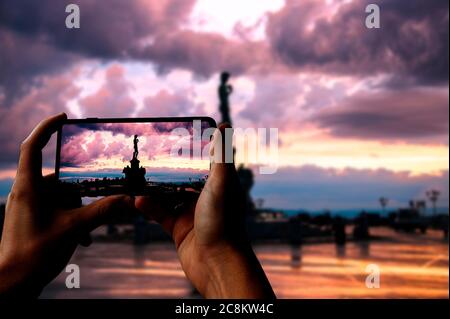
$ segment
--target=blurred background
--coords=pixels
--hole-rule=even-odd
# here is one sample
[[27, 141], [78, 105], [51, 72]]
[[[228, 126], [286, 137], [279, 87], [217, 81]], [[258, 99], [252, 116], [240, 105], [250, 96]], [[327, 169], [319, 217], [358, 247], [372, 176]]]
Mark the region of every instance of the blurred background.
[[[257, 254], [278, 296], [284, 298], [395, 298], [448, 297], [448, 183], [449, 177], [448, 0], [380, 0], [381, 29], [367, 29], [365, 8], [369, 1], [333, 0], [288, 0], [228, 1], [194, 0], [26, 1], [0, 0], [0, 192], [1, 212], [14, 179], [20, 143], [41, 119], [62, 111], [72, 118], [97, 117], [144, 117], [205, 115], [220, 120], [218, 89], [221, 72], [228, 71], [234, 91], [229, 97], [229, 114], [236, 128], [277, 128], [279, 136], [277, 172], [269, 175], [260, 174], [258, 168], [263, 164], [237, 149], [236, 158], [242, 185], [248, 195], [247, 226]], [[67, 274], [63, 272], [43, 293], [44, 298], [117, 297], [199, 297], [186, 279], [179, 265], [173, 245], [157, 225], [141, 219], [119, 221], [96, 230], [91, 248], [79, 248], [71, 261], [81, 268], [81, 288], [68, 290], [64, 283]], [[67, 29], [65, 6], [72, 2], [80, 5], [80, 29]], [[381, 272], [381, 288], [367, 288], [365, 282], [368, 264], [377, 264]], [[54, 138], [44, 152], [44, 174], [54, 171], [55, 143]]]

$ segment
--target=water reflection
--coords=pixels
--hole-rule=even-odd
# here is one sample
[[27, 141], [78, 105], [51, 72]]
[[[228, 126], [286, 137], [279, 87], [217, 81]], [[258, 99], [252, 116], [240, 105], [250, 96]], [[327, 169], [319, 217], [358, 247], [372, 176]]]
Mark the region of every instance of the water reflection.
[[335, 244], [336, 256], [339, 258], [345, 258], [346, 254], [346, 245], [344, 244]]
[[[375, 230], [377, 236], [396, 239], [391, 240], [348, 242], [344, 245], [337, 245], [333, 243], [311, 244], [267, 244], [255, 245], [255, 250], [278, 297], [285, 298], [448, 298], [448, 246], [431, 232], [426, 235], [416, 235], [398, 234], [388, 230]], [[79, 264], [81, 272], [81, 289], [66, 289], [64, 271], [43, 293], [42, 298], [177, 298], [196, 298], [200, 297], [186, 278], [177, 258], [175, 247], [170, 243], [156, 243], [149, 245], [134, 246], [130, 243], [104, 243], [96, 242], [89, 248], [79, 248], [70, 262]], [[371, 263], [379, 265], [382, 271], [381, 289], [365, 288], [366, 266]]]
[[[134, 257], [134, 263], [137, 269], [138, 268], [144, 268], [146, 265], [146, 253], [145, 255], [146, 249], [143, 249], [143, 247], [138, 245], [134, 245], [133, 247]], [[146, 248], [151, 250], [151, 246], [150, 246]]]
[[302, 246], [299, 244], [292, 244], [290, 245], [291, 249], [291, 262], [292, 268], [299, 268], [301, 267], [302, 251]]
[[359, 247], [360, 251], [360, 257], [364, 259], [368, 258], [370, 255], [370, 241], [368, 240], [362, 240], [356, 243]]

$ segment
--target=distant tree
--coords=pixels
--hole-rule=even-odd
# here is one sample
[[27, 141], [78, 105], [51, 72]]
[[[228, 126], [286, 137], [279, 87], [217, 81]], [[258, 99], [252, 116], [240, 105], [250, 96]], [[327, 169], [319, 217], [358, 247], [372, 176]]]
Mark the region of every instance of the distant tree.
[[432, 202], [433, 210], [433, 215], [437, 214], [436, 213], [436, 203], [439, 197], [440, 193], [440, 191], [433, 189], [432, 189], [428, 191], [427, 190], [426, 195], [431, 202]]
[[385, 197], [380, 197], [379, 200], [380, 204], [382, 208], [383, 212], [385, 212], [385, 209], [389, 201], [389, 199]]

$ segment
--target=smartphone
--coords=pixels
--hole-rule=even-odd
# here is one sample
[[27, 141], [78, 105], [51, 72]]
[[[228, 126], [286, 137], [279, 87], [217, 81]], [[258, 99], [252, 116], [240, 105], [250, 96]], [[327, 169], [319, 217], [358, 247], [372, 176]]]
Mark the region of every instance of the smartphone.
[[172, 117], [168, 118], [109, 118], [67, 119], [58, 131], [55, 174], [60, 184], [67, 191], [76, 193], [79, 197], [95, 197], [119, 194], [140, 195], [183, 192], [200, 192], [208, 177], [210, 166], [209, 150], [211, 138], [216, 127], [215, 121], [208, 117]]

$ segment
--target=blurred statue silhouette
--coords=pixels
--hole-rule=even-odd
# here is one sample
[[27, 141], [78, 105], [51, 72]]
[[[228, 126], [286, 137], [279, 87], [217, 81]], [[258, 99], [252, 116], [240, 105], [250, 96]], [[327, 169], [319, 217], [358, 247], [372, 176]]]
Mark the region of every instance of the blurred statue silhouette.
[[338, 258], [342, 258], [345, 257], [346, 253], [346, 223], [345, 219], [339, 216], [336, 216], [332, 221], [332, 227], [334, 235], [336, 254]]
[[[230, 75], [228, 72], [225, 71], [220, 74], [220, 84], [218, 88], [218, 94], [220, 102], [219, 107], [220, 112], [222, 117], [221, 122], [226, 123], [232, 124], [230, 113], [229, 95], [233, 92], [233, 88], [228, 82]], [[251, 188], [253, 187], [254, 181], [253, 173], [251, 169], [244, 167], [242, 164], [238, 167], [237, 172], [245, 197], [245, 203], [246, 207], [245, 209], [248, 215], [255, 213], [255, 209], [253, 201], [250, 195]], [[236, 150], [233, 146], [233, 157], [234, 159]]]
[[226, 122], [230, 124], [231, 126], [231, 120], [229, 106], [229, 95], [233, 92], [233, 88], [228, 82], [230, 75], [228, 72], [222, 72], [221, 75], [221, 81], [220, 85], [218, 89], [218, 93], [220, 101], [220, 104], [219, 109], [221, 113], [222, 118], [221, 123]]
[[363, 210], [355, 220], [355, 226], [353, 229], [353, 236], [355, 240], [367, 240], [370, 238], [369, 227], [369, 223], [368, 214], [364, 211]]
[[345, 220], [341, 217], [340, 216], [336, 216], [333, 220], [332, 225], [334, 235], [335, 243], [335, 244], [340, 246], [345, 245], [346, 241], [346, 234], [345, 230], [346, 224]]
[[300, 268], [302, 255], [301, 254], [303, 238], [302, 237], [302, 222], [299, 215], [289, 218], [289, 241], [291, 248], [291, 264], [292, 268]]

